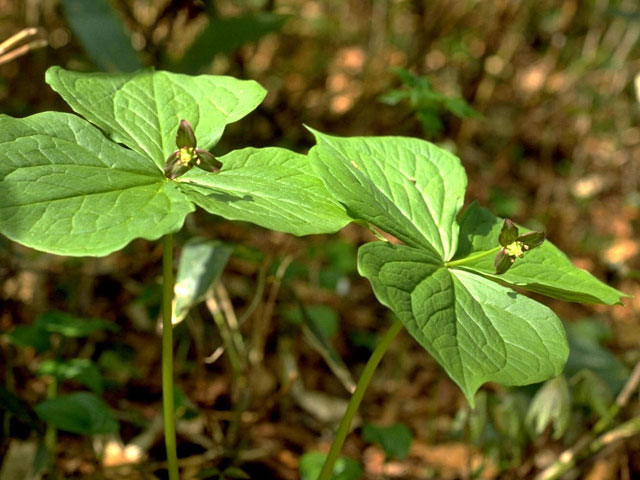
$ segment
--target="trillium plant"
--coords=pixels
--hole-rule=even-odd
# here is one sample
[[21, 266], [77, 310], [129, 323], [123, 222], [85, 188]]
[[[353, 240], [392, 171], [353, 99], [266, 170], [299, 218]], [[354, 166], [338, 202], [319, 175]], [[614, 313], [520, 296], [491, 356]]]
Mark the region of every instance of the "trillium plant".
[[[317, 142], [307, 157], [281, 148], [244, 148], [216, 158], [209, 151], [221, 137], [225, 126], [250, 113], [262, 100], [266, 91], [255, 82], [217, 76], [190, 76], [150, 70], [131, 74], [78, 73], [52, 66], [45, 78], [78, 115], [50, 111], [19, 119], [0, 115], [0, 231], [10, 239], [41, 251], [74, 256], [102, 256], [118, 250], [135, 238], [163, 241], [163, 405], [169, 479], [178, 479], [175, 431], [172, 358], [173, 234], [181, 228], [187, 215], [198, 206], [211, 214], [297, 235], [333, 233], [353, 220], [377, 232], [380, 240], [362, 245], [358, 253], [358, 272], [370, 281], [377, 299], [395, 314], [395, 320], [381, 339], [361, 375], [320, 476], [329, 479], [352, 420], [377, 364], [403, 326], [441, 365], [473, 406], [474, 392], [487, 381], [516, 386], [542, 381], [560, 374], [569, 352], [562, 324], [552, 311], [509, 287], [514, 287], [569, 301], [614, 304], [624, 295], [576, 267], [540, 232], [529, 232], [473, 203], [461, 213], [467, 180], [459, 158], [425, 141], [400, 137], [334, 137], [312, 130]], [[380, 231], [399, 240], [390, 243]]]

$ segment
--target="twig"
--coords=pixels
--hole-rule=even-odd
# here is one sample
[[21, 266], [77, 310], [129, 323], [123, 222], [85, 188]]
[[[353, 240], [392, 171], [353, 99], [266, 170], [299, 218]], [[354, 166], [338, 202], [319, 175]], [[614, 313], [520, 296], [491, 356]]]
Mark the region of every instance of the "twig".
[[640, 362], [634, 368], [629, 378], [616, 399], [615, 403], [610, 407], [608, 411], [596, 424], [593, 429], [595, 435], [599, 434], [603, 432], [619, 412], [628, 402], [632, 394], [637, 389], [640, 382]]
[[280, 288], [282, 279], [286, 271], [293, 260], [293, 256], [289, 255], [284, 257], [276, 272], [264, 309], [262, 317], [256, 325], [252, 339], [251, 351], [249, 353], [249, 360], [252, 365], [258, 364], [262, 362], [264, 355], [264, 344], [269, 330], [270, 322], [272, 316], [275, 308], [275, 304]]
[[222, 283], [218, 282], [215, 288], [218, 300], [223, 312], [235, 347], [242, 360], [243, 368], [246, 368], [246, 349], [243, 338], [239, 329], [239, 322], [232, 304], [229, 298], [228, 292]]
[[234, 376], [234, 378], [238, 378], [243, 373], [242, 361], [235, 347], [230, 330], [224, 316], [219, 303], [215, 297], [213, 289], [209, 289], [206, 295], [205, 303], [211, 314], [222, 338], [223, 345], [229, 357]]
[[266, 273], [268, 269], [271, 265], [271, 261], [265, 261], [261, 266], [258, 273], [258, 281], [255, 293], [249, 305], [246, 310], [243, 314], [238, 321], [239, 325], [242, 326], [247, 319], [251, 316], [259, 305], [263, 295], [266, 281]]
[[233, 396], [235, 405], [233, 417], [229, 425], [225, 441], [228, 447], [233, 447], [236, 443], [243, 414], [249, 406], [250, 398], [250, 388], [248, 388], [247, 369], [247, 354], [245, 345], [241, 334], [239, 330], [239, 323], [226, 289], [220, 282], [215, 287], [216, 297], [224, 315], [226, 322], [225, 328], [229, 337], [230, 346], [228, 348], [233, 349], [240, 364], [240, 371], [236, 372], [234, 379], [233, 392]]
[[[0, 43], [0, 65], [13, 60], [33, 50], [47, 46], [48, 42], [44, 39], [36, 39], [34, 38], [39, 32], [37, 28], [26, 28], [17, 33]], [[17, 45], [27, 40], [27, 43], [17, 47]]]

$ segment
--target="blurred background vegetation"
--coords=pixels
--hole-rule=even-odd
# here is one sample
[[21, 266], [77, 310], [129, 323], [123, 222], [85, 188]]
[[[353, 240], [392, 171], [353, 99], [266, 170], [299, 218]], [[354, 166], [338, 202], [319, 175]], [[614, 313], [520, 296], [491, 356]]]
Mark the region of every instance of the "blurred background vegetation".
[[[547, 391], [572, 392], [564, 411], [552, 413], [538, 387], [508, 390], [492, 384], [481, 394], [476, 411], [470, 412], [456, 387], [408, 335], [401, 336], [379, 370], [361, 411], [363, 425], [350, 436], [344, 453], [356, 463], [348, 478], [445, 478], [532, 478], [601, 419], [640, 358], [640, 219], [640, 7], [635, 0], [346, 0], [225, 0], [215, 1], [92, 0], [0, 0], [0, 42], [27, 27], [36, 28], [21, 44], [34, 47], [13, 58], [0, 51], [0, 112], [14, 116], [69, 108], [44, 82], [44, 70], [53, 65], [81, 71], [132, 71], [145, 66], [192, 74], [221, 74], [258, 80], [269, 92], [263, 104], [246, 119], [230, 126], [215, 152], [222, 153], [239, 147], [277, 145], [305, 153], [313, 140], [302, 124], [336, 135], [404, 135], [425, 138], [457, 153], [470, 176], [467, 203], [475, 199], [498, 214], [541, 230], [577, 264], [630, 295], [625, 307], [586, 306], [545, 300], [566, 322], [573, 348], [564, 384], [546, 384]], [[189, 218], [180, 243], [193, 236], [219, 239], [234, 248], [215, 294], [224, 317], [246, 319], [235, 327], [213, 320], [216, 302], [199, 305], [178, 328], [178, 378], [185, 415], [179, 444], [186, 474], [203, 478], [312, 478], [314, 458], [302, 454], [326, 450], [347, 395], [350, 373], [355, 377], [388, 319], [355, 269], [355, 248], [370, 235], [354, 225], [331, 237], [296, 238], [198, 214]], [[34, 252], [1, 238], [0, 243], [0, 374], [6, 388], [30, 406], [43, 399], [51, 378], [36, 371], [53, 354], [15, 336], [15, 330], [54, 310], [115, 322], [121, 331], [97, 330], [80, 338], [54, 339], [56, 356], [94, 360], [106, 382], [101, 394], [121, 422], [118, 435], [91, 441], [62, 433], [56, 466], [65, 478], [161, 478], [162, 442], [154, 423], [160, 409], [159, 344], [155, 322], [159, 299], [159, 250], [150, 242], [136, 241], [121, 252], [99, 259], [68, 259]], [[580, 463], [567, 478], [633, 478], [640, 473], [640, 441], [631, 437]], [[0, 454], [9, 459], [11, 447], [29, 440], [39, 428], [15, 413], [5, 415]], [[397, 423], [409, 428], [411, 449], [390, 452], [370, 423], [386, 426]], [[236, 333], [237, 360], [209, 356]], [[129, 458], [126, 447], [146, 432], [151, 440]], [[623, 420], [639, 413], [636, 395], [621, 414]]]

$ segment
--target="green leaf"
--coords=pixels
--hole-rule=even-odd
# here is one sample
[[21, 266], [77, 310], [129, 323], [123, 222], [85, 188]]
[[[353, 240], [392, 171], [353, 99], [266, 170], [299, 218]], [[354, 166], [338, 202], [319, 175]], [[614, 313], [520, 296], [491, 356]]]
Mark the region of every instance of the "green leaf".
[[62, 430], [84, 435], [91, 435], [111, 433], [116, 432], [120, 426], [104, 401], [96, 395], [86, 392], [77, 392], [67, 395], [59, 396], [36, 405], [35, 411], [42, 420]]
[[184, 319], [191, 307], [201, 299], [212, 284], [216, 282], [222, 273], [233, 250], [231, 246], [218, 241], [196, 237], [188, 240], [183, 247], [180, 257], [180, 262], [178, 267], [174, 289], [174, 322]]
[[100, 128], [115, 142], [121, 143], [153, 160], [158, 168], [162, 169], [167, 156], [176, 149], [175, 142], [176, 134], [180, 120], [186, 119], [192, 126], [200, 148], [208, 150], [217, 143], [223, 132], [225, 125], [235, 122], [256, 108], [263, 99], [267, 91], [254, 81], [239, 80], [231, 77], [203, 75], [191, 76], [160, 71], [146, 70], [131, 74], [79, 73], [52, 67], [46, 72], [46, 81], [75, 111]]
[[367, 422], [362, 429], [362, 439], [366, 442], [379, 444], [385, 452], [387, 458], [404, 459], [408, 456], [413, 437], [409, 428], [405, 425], [401, 423], [396, 423], [389, 426], [376, 426]]
[[123, 71], [133, 71], [143, 67], [137, 54], [132, 48], [131, 41], [125, 31], [123, 24], [106, 0], [61, 0], [63, 11], [69, 25], [97, 66], [104, 71], [118, 70]]
[[460, 387], [472, 405], [475, 391], [485, 382], [495, 381], [505, 385], [523, 385], [538, 382], [557, 375], [561, 372], [569, 353], [564, 331], [558, 318], [550, 309], [501, 285], [469, 272], [444, 268], [440, 259], [430, 252], [405, 246], [377, 242], [366, 244], [359, 249], [358, 264], [360, 274], [368, 278], [379, 301], [393, 310], [413, 337], [442, 365], [449, 375]]
[[309, 159], [304, 156], [281, 148], [245, 149], [233, 151], [218, 159], [224, 164], [219, 173], [213, 174], [194, 168], [177, 180], [181, 188], [194, 202], [209, 212], [231, 220], [247, 221], [272, 229], [297, 235], [334, 232], [345, 226], [350, 220], [341, 206], [334, 202], [320, 180], [310, 172]]
[[5, 334], [8, 340], [15, 345], [23, 348], [28, 347], [32, 347], [39, 353], [48, 351], [51, 347], [50, 335], [48, 331], [36, 324], [32, 325], [18, 325], [9, 332]]
[[285, 21], [289, 17], [266, 12], [260, 12], [231, 18], [211, 18], [209, 23], [202, 31], [186, 52], [176, 68], [181, 71], [195, 73], [212, 62], [216, 55], [230, 53], [247, 43], [252, 42], [271, 32], [280, 30]]
[[56, 311], [49, 311], [37, 317], [36, 322], [37, 326], [47, 332], [52, 333], [57, 333], [67, 337], [79, 338], [88, 336], [96, 331], [107, 330], [114, 332], [119, 330], [119, 327], [114, 323], [101, 319], [93, 318], [81, 318], [67, 313]]
[[[611, 305], [620, 303], [620, 299], [626, 295], [600, 281], [586, 271], [574, 266], [564, 253], [546, 239], [542, 245], [526, 253], [522, 259], [517, 259], [511, 268], [504, 274], [495, 276], [494, 255], [485, 256], [456, 267], [477, 273], [504, 283], [562, 300], [586, 303], [603, 303]], [[465, 211], [461, 217], [459, 248], [454, 260], [460, 260], [472, 254], [490, 250], [499, 245], [498, 240], [503, 221], [486, 209], [480, 207], [474, 202]]]
[[185, 216], [195, 209], [174, 183], [165, 180], [161, 171], [148, 158], [110, 142], [93, 126], [75, 115], [47, 112], [20, 119], [0, 115], [0, 231], [13, 240], [39, 250], [66, 255], [104, 255], [121, 248], [135, 238], [141, 237], [152, 240], [181, 227]]
[[[327, 455], [320, 452], [311, 452], [305, 454], [300, 458], [299, 467], [300, 476], [301, 480], [317, 480]], [[336, 462], [331, 476], [331, 480], [357, 480], [361, 478], [363, 474], [363, 470], [360, 464], [354, 459], [347, 457], [340, 457]]]
[[449, 260], [457, 249], [458, 227], [456, 217], [462, 206], [467, 182], [466, 176], [458, 158], [430, 143], [418, 139], [398, 137], [362, 137], [342, 138], [329, 136], [312, 130], [318, 143], [310, 152], [313, 166], [331, 194], [346, 207], [347, 211], [353, 218], [367, 221], [414, 247], [432, 250], [442, 259]]
[[239, 479], [246, 479], [250, 480], [251, 478], [248, 474], [238, 467], [233, 466], [229, 466], [222, 472], [224, 476], [228, 478]]
[[37, 375], [49, 375], [54, 377], [59, 382], [67, 380], [74, 380], [86, 386], [95, 393], [102, 394], [103, 390], [103, 382], [102, 377], [95, 363], [88, 359], [82, 358], [77, 358], [68, 360], [51, 359], [43, 361], [39, 366], [37, 370]]

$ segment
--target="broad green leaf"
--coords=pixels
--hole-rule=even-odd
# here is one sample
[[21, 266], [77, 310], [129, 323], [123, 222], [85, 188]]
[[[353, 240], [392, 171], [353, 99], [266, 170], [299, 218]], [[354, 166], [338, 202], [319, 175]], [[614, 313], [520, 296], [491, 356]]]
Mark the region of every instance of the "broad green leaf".
[[231, 220], [249, 221], [264, 227], [297, 235], [334, 232], [345, 226], [350, 220], [341, 206], [334, 202], [320, 180], [310, 172], [310, 165], [307, 157], [281, 148], [245, 149], [232, 151], [219, 159], [223, 164], [221, 172], [213, 174], [194, 168], [178, 179], [178, 183], [191, 200], [209, 212]]
[[564, 331], [559, 320], [550, 309], [501, 285], [469, 272], [444, 268], [440, 259], [430, 252], [400, 245], [396, 246], [382, 242], [364, 244], [359, 250], [358, 263], [360, 273], [371, 281], [373, 289], [379, 301], [393, 310], [413, 337], [442, 365], [449, 375], [460, 387], [472, 405], [473, 395], [484, 382], [493, 381], [506, 385], [523, 385], [541, 381], [560, 374], [569, 354]]
[[5, 334], [8, 340], [15, 345], [22, 348], [31, 347], [40, 353], [48, 351], [51, 347], [50, 335], [48, 331], [36, 324], [31, 325], [18, 325], [9, 332]]
[[46, 73], [46, 81], [75, 111], [100, 128], [115, 142], [121, 143], [153, 160], [161, 170], [167, 156], [176, 149], [175, 137], [180, 120], [184, 119], [190, 122], [198, 141], [198, 147], [207, 150], [217, 143], [226, 125], [235, 122], [256, 108], [267, 92], [256, 82], [221, 76], [191, 76], [160, 71], [146, 70], [131, 74], [83, 73], [69, 71], [52, 66]]
[[183, 247], [180, 257], [180, 262], [178, 267], [174, 289], [173, 318], [174, 323], [183, 320], [193, 305], [203, 297], [211, 285], [216, 282], [222, 273], [233, 250], [231, 246], [218, 241], [196, 237], [188, 240]]
[[131, 40], [125, 32], [124, 25], [112, 8], [107, 0], [61, 0], [63, 11], [69, 25], [81, 42], [88, 54], [99, 68], [104, 71], [120, 70], [129, 72], [142, 68], [142, 64], [131, 44]]
[[112, 433], [118, 430], [119, 425], [107, 405], [100, 397], [88, 392], [78, 392], [67, 395], [59, 396], [36, 405], [35, 411], [42, 420], [62, 430], [84, 435], [91, 435]]
[[401, 423], [397, 423], [387, 426], [377, 426], [367, 422], [363, 425], [362, 432], [362, 438], [365, 442], [376, 443], [380, 445], [388, 458], [404, 459], [408, 456], [413, 438], [411, 431], [407, 426]]
[[95, 318], [82, 318], [64, 312], [56, 311], [49, 311], [38, 316], [36, 320], [36, 325], [43, 330], [49, 333], [57, 333], [66, 337], [79, 338], [86, 337], [95, 332], [105, 330], [113, 331], [118, 331], [119, 327], [114, 323], [103, 319]]
[[[489, 255], [459, 266], [458, 268], [478, 273], [486, 277], [514, 286], [562, 300], [586, 303], [603, 303], [611, 305], [620, 303], [620, 299], [626, 295], [603, 283], [586, 271], [574, 266], [564, 253], [546, 239], [542, 245], [525, 254], [524, 258], [516, 260], [515, 264], [504, 274], [496, 275], [493, 262], [495, 255]], [[480, 207], [475, 202], [466, 209], [461, 218], [459, 249], [455, 256], [456, 261], [472, 254], [490, 250], [499, 245], [498, 238], [503, 221], [488, 210]], [[521, 229], [522, 234], [527, 229]]]
[[456, 250], [458, 239], [458, 225], [455, 219], [463, 203], [467, 180], [459, 159], [450, 153], [428, 142], [412, 138], [394, 137], [362, 137], [344, 138], [334, 137], [313, 131], [318, 144], [310, 151], [313, 167], [332, 195], [346, 207], [347, 211], [353, 218], [367, 221], [414, 247], [432, 250], [442, 259], [449, 260]]
[[88, 359], [84, 358], [75, 358], [69, 360], [51, 359], [43, 361], [39, 366], [37, 370], [37, 375], [50, 375], [60, 382], [67, 380], [74, 380], [86, 386], [95, 393], [102, 394], [103, 390], [103, 382], [102, 377], [95, 363]]
[[133, 239], [140, 237], [152, 240], [181, 227], [185, 216], [195, 208], [179, 190], [176, 184], [165, 180], [160, 170], [147, 158], [107, 140], [96, 128], [75, 115], [47, 112], [20, 119], [0, 115], [0, 231], [13, 240], [36, 249], [64, 255], [105, 255], [124, 246]]
[[205, 27], [188, 49], [178, 64], [177, 69], [190, 73], [196, 73], [211, 63], [216, 55], [230, 53], [247, 43], [252, 42], [271, 32], [280, 30], [285, 21], [289, 17], [266, 12], [259, 12], [230, 18], [210, 18], [209, 24]]

